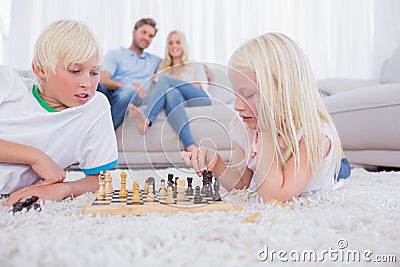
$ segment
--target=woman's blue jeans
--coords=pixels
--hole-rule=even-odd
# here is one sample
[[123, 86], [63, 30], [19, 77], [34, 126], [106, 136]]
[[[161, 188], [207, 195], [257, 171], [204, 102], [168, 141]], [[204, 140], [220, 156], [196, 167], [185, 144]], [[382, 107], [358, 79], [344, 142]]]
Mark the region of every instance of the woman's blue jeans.
[[166, 117], [175, 132], [176, 132], [183, 144], [185, 149], [189, 146], [195, 144], [190, 131], [188, 120], [184, 107], [201, 106], [211, 105], [211, 101], [205, 91], [187, 82], [165, 75], [159, 76], [153, 92], [148, 101], [144, 114], [149, 120], [151, 124], [164, 107], [165, 109]]

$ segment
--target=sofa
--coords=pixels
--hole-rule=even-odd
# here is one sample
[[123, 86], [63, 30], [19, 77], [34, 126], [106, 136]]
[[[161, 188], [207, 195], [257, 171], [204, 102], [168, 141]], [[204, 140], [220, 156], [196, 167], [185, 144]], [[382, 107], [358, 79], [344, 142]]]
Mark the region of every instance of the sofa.
[[400, 167], [400, 46], [391, 57], [385, 61], [381, 71], [381, 76], [379, 80], [343, 79], [338, 78], [317, 80], [317, 83], [321, 93], [325, 96], [323, 100], [336, 126], [341, 139], [344, 152], [351, 164], [356, 165], [375, 167]]
[[[233, 105], [235, 96], [230, 86], [227, 74], [227, 67], [223, 65], [211, 63], [206, 64], [209, 74], [209, 91], [212, 103], [210, 106], [186, 107], [185, 108], [190, 124], [191, 133], [197, 145], [204, 145], [218, 150], [224, 159], [229, 162], [232, 156], [233, 143], [229, 134], [229, 126], [232, 119], [236, 113], [233, 109]], [[167, 120], [164, 112], [161, 112], [156, 119], [148, 129], [146, 135], [140, 135], [133, 120], [128, 115], [125, 119], [122, 125], [116, 129], [119, 156], [118, 160], [120, 166], [128, 166], [132, 168], [145, 167], [185, 166], [180, 153], [183, 147], [178, 137], [169, 124]], [[141, 106], [140, 109], [144, 110], [145, 106]]]

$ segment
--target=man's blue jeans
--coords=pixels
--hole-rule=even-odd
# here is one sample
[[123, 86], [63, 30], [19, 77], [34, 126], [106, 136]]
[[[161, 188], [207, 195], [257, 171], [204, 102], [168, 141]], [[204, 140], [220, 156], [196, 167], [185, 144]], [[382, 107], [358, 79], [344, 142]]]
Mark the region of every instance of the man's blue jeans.
[[139, 97], [136, 89], [132, 85], [128, 83], [122, 86], [115, 91], [109, 90], [103, 85], [99, 83], [97, 90], [103, 93], [108, 99], [111, 106], [111, 112], [114, 129], [116, 129], [123, 121], [127, 113], [128, 104], [132, 102], [136, 106], [140, 106], [144, 104], [143, 99]]
[[205, 91], [187, 82], [165, 75], [159, 76], [153, 92], [149, 99], [144, 114], [152, 123], [164, 107], [165, 109], [166, 116], [170, 124], [179, 137], [183, 144], [185, 149], [189, 146], [195, 144], [190, 131], [188, 120], [184, 107], [211, 105], [211, 101]]

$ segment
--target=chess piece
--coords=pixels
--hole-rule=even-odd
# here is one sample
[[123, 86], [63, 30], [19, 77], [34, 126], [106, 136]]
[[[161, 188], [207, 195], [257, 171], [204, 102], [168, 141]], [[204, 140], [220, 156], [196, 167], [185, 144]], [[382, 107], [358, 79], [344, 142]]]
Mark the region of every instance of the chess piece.
[[218, 178], [215, 178], [214, 187], [214, 192], [215, 190], [214, 194], [213, 199], [215, 201], [221, 201], [220, 190], [220, 184]]
[[133, 186], [132, 199], [132, 203], [140, 203], [141, 199], [140, 194], [139, 184], [136, 182], [138, 181], [134, 181]]
[[127, 197], [126, 180], [126, 172], [122, 171], [120, 175], [121, 185], [120, 191], [119, 194], [121, 198], [125, 198]]
[[176, 195], [177, 202], [181, 202], [185, 201], [185, 180], [181, 179], [183, 180], [177, 180], [177, 197]]
[[189, 196], [193, 196], [194, 192], [192, 187], [193, 177], [187, 177], [188, 185], [186, 192], [186, 195]]
[[105, 176], [105, 192], [106, 196], [108, 193], [109, 195], [113, 194], [113, 190], [114, 192], [112, 185], [112, 177], [109, 171], [106, 171]]
[[99, 183], [98, 198], [101, 199], [105, 198], [105, 176], [103, 171], [101, 171], [99, 175]]
[[208, 170], [210, 171], [207, 171], [207, 175], [206, 175], [208, 182], [208, 183], [210, 186], [211, 187], [210, 190], [213, 191], [212, 184], [213, 176], [212, 171]]
[[174, 178], [172, 173], [170, 173], [168, 174], [167, 187], [171, 186], [173, 190], [174, 183], [173, 178]]
[[150, 182], [149, 181], [148, 190], [147, 196], [146, 198], [146, 202], [154, 202], [155, 198], [155, 196], [153, 192], [154, 192], [152, 183]]
[[196, 186], [195, 191], [194, 200], [194, 204], [202, 204], [203, 200], [202, 202], [202, 196], [200, 190], [200, 186]]
[[173, 196], [172, 188], [173, 187], [169, 186], [167, 188], [167, 195], [165, 201], [166, 204], [173, 204], [175, 202]]
[[165, 198], [167, 194], [167, 191], [165, 181], [164, 179], [161, 179], [161, 182], [159, 192], [159, 198]]
[[201, 189], [201, 195], [206, 195], [207, 186], [208, 182], [207, 176], [207, 172], [205, 169], [202, 174], [203, 177], [202, 184], [203, 185]]
[[173, 190], [173, 198], [176, 198], [177, 196], [177, 192], [178, 194], [177, 189], [177, 185], [179, 178], [180, 177], [175, 177], [175, 180]]
[[152, 194], [154, 195], [156, 194], [155, 189], [155, 178], [153, 177], [148, 177], [147, 181], [148, 183], [148, 185], [152, 185], [153, 191], [152, 189]]
[[145, 179], [144, 188], [143, 189], [146, 194], [148, 191], [148, 187], [149, 183], [148, 182], [148, 178]]

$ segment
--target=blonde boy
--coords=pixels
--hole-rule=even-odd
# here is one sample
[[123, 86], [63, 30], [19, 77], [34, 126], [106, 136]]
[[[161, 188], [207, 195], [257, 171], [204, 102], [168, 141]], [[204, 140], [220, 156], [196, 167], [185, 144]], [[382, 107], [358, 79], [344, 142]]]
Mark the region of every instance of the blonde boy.
[[[108, 100], [100, 93], [96, 93], [103, 59], [101, 48], [88, 27], [78, 22], [67, 20], [62, 20], [49, 25], [40, 35], [35, 44], [32, 68], [37, 78], [37, 84], [30, 80], [23, 80], [9, 67], [0, 65], [0, 79], [2, 86], [0, 94], [0, 194], [11, 194], [5, 205], [11, 205], [16, 202], [37, 195], [43, 200], [60, 201], [69, 196], [76, 196], [89, 191], [94, 191], [98, 189], [97, 174], [101, 171], [115, 167], [117, 163], [117, 149]], [[77, 162], [85, 175], [82, 179], [66, 183], [64, 169]]]

